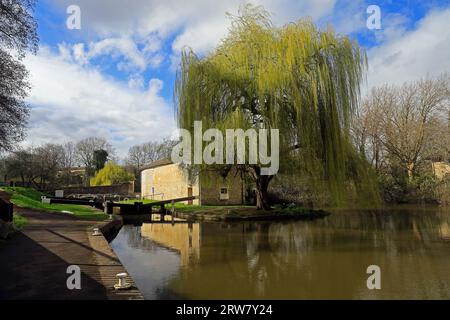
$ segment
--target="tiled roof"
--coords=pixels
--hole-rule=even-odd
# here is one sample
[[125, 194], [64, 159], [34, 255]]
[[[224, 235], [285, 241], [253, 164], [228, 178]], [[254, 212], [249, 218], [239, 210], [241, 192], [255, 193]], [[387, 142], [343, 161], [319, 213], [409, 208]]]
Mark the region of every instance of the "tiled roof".
[[158, 160], [157, 160], [153, 162], [142, 167], [141, 170], [151, 169], [154, 168], [171, 164], [173, 164], [173, 163], [170, 159], [166, 158]]

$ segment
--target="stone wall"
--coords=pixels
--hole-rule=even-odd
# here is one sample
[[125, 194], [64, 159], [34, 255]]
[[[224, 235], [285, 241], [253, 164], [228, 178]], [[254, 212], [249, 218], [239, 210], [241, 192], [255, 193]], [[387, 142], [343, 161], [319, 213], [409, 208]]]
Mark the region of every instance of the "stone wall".
[[[239, 174], [236, 174], [236, 171], [232, 170], [225, 178], [216, 172], [202, 173], [200, 185], [200, 198], [201, 204], [208, 205], [240, 205], [244, 203], [243, 195], [244, 189], [244, 184]], [[228, 195], [228, 199], [221, 198], [221, 189], [226, 189]]]
[[[188, 196], [188, 190], [192, 187], [192, 196], [197, 196], [199, 193], [197, 178], [195, 181], [190, 181], [188, 177], [188, 173], [176, 164], [169, 164], [161, 166], [144, 170], [141, 172], [141, 194], [143, 199], [164, 200], [186, 197]], [[194, 200], [192, 204], [198, 204], [199, 200]]]
[[104, 186], [82, 187], [74, 187], [62, 188], [65, 198], [71, 194], [105, 194], [122, 195], [126, 195], [130, 196], [134, 195], [134, 182], [129, 182], [131, 183], [127, 183], [109, 186]]
[[[192, 196], [200, 196], [200, 200], [194, 200], [192, 204], [213, 205], [236, 205], [243, 204], [243, 183], [239, 175], [234, 171], [230, 172], [226, 178], [221, 177], [218, 172], [201, 172], [200, 179], [196, 178], [192, 181], [189, 180], [188, 172], [175, 164], [169, 164], [147, 169], [142, 171], [141, 176], [141, 194], [144, 199], [163, 200], [185, 197], [189, 196], [188, 189], [192, 187]], [[228, 195], [228, 199], [221, 199], [221, 189], [227, 189]]]
[[450, 164], [445, 162], [433, 162], [432, 165], [433, 174], [439, 179], [443, 179], [446, 175], [450, 175]]

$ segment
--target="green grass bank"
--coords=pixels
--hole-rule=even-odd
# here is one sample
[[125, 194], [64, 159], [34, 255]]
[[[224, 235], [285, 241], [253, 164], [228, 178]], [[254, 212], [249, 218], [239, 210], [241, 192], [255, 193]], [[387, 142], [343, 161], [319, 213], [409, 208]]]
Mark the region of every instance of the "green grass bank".
[[[45, 194], [31, 188], [15, 187], [3, 187], [2, 189], [11, 195], [10, 201], [19, 207], [44, 211], [57, 213], [68, 214], [84, 219], [91, 220], [105, 220], [108, 216], [101, 211], [91, 207], [86, 206], [59, 204], [47, 204], [41, 203], [41, 197], [45, 195]], [[21, 216], [22, 220], [19, 217], [17, 223], [22, 224], [26, 223]]]

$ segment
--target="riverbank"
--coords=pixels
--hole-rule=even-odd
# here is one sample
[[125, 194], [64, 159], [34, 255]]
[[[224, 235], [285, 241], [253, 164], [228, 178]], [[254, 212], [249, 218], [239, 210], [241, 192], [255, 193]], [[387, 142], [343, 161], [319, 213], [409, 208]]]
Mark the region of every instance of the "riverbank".
[[[253, 221], [296, 220], [311, 220], [324, 218], [332, 213], [319, 209], [306, 208], [293, 205], [284, 207], [276, 206], [269, 210], [258, 210], [255, 206], [243, 205], [232, 205], [228, 206], [220, 205], [187, 205], [183, 203], [174, 203], [175, 217], [177, 218], [192, 221], [220, 221], [224, 222], [241, 221]], [[172, 208], [170, 204], [165, 207], [167, 215], [171, 213]], [[151, 200], [143, 200], [139, 202], [146, 204], [156, 202]], [[133, 204], [136, 200], [121, 201], [121, 203]], [[124, 213], [123, 216], [137, 216], [134, 214]], [[161, 213], [161, 210], [154, 209], [153, 213]]]
[[[150, 299], [258, 299], [310, 300], [325, 299], [337, 300], [348, 299], [450, 299], [449, 251], [450, 237], [450, 208], [430, 207], [406, 207], [400, 206], [381, 211], [367, 209], [334, 211], [327, 218], [308, 221], [208, 223], [148, 223], [125, 225], [111, 244], [116, 253], [133, 276], [143, 294]], [[375, 264], [382, 269], [382, 290], [371, 290], [366, 287], [368, 266]]]
[[108, 216], [101, 211], [89, 206], [70, 205], [62, 204], [46, 204], [41, 202], [41, 198], [44, 194], [32, 188], [14, 187], [4, 187], [3, 189], [9, 196], [12, 203], [18, 207], [55, 213], [69, 214], [85, 220], [89, 220], [100, 221], [105, 220]]
[[[126, 272], [124, 267], [103, 236], [92, 236], [93, 227], [108, 228], [109, 221], [97, 222], [83, 220], [67, 214], [45, 212], [15, 207], [15, 212], [28, 220], [26, 226], [9, 240], [0, 246], [0, 274], [2, 274], [2, 284], [0, 288], [0, 300], [33, 299], [69, 300], [76, 299], [103, 300], [142, 299], [142, 296], [130, 277], [126, 280], [133, 284], [133, 289], [125, 291], [116, 291], [113, 286], [117, 282], [116, 274]], [[72, 265], [79, 266], [81, 271], [81, 290], [68, 290], [67, 285], [68, 276], [67, 268]]]
[[205, 207], [200, 206], [199, 208], [176, 208], [176, 217], [182, 219], [198, 221], [221, 221], [225, 222], [240, 221], [271, 221], [275, 220], [279, 221], [284, 220], [311, 220], [323, 218], [329, 215], [331, 213], [321, 210], [293, 207], [295, 208], [274, 208], [271, 210], [258, 210], [254, 207], [231, 206]]

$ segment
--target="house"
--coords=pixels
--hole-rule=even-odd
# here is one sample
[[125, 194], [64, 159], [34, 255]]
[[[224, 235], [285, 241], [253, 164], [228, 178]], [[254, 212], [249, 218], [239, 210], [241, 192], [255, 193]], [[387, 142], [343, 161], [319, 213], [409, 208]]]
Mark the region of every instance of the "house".
[[199, 196], [199, 200], [187, 201], [186, 204], [215, 205], [239, 205], [244, 203], [244, 193], [245, 189], [243, 180], [238, 171], [232, 170], [226, 175], [222, 175], [219, 171], [205, 171], [195, 174], [190, 174], [188, 170], [173, 162], [168, 159], [163, 159], [154, 162], [144, 167], [141, 172], [141, 199], [164, 200], [193, 196]]
[[63, 186], [80, 186], [85, 184], [86, 182], [86, 175], [87, 171], [86, 167], [82, 167], [81, 166], [77, 167], [71, 167], [58, 170], [57, 174], [57, 178], [59, 178]]

